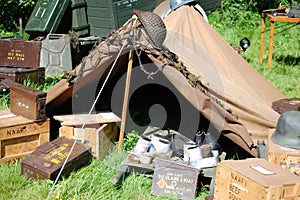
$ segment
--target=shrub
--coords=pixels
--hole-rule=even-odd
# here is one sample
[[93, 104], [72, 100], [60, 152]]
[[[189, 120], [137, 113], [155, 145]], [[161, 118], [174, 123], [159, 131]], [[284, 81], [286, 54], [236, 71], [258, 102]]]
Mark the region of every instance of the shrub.
[[123, 151], [128, 151], [132, 150], [135, 146], [139, 138], [139, 133], [137, 131], [133, 130], [131, 132], [127, 133], [124, 139], [124, 142], [122, 148]]
[[25, 25], [29, 18], [34, 7], [35, 3], [38, 0], [3, 0], [5, 1], [0, 1], [0, 20], [1, 24], [0, 25], [0, 29], [5, 32], [17, 32], [19, 29], [19, 18], [22, 18], [23, 23], [23, 27]]

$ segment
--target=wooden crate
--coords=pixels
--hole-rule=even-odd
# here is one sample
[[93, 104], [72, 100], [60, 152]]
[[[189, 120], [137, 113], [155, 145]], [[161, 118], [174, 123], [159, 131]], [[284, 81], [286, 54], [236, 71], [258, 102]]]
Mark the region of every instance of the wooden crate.
[[31, 82], [43, 84], [44, 83], [45, 75], [45, 69], [43, 68], [38, 68], [34, 69], [30, 68], [9, 67], [0, 67], [0, 80], [8, 78], [9, 79], [19, 83], [23, 83], [25, 81], [31, 81]]
[[[121, 120], [117, 116], [112, 113], [98, 113], [100, 114], [82, 115], [55, 116], [54, 115], [54, 119], [61, 121], [61, 126], [59, 130], [59, 135], [68, 137], [80, 141], [90, 147], [92, 151], [92, 155], [98, 159], [102, 160], [110, 149], [115, 145], [115, 141], [117, 141], [118, 137], [119, 129], [116, 123]], [[85, 127], [83, 129], [81, 124], [86, 123]]]
[[300, 178], [297, 176], [263, 159], [255, 158], [243, 160], [225, 160], [218, 164], [216, 171], [216, 176], [214, 194], [214, 199], [219, 200], [239, 199], [244, 200], [293, 200], [300, 200]]
[[[269, 138], [269, 142], [267, 150], [267, 160], [272, 163], [285, 169], [288, 170], [297, 175], [300, 176], [300, 150], [293, 149], [284, 147], [281, 146], [276, 144]], [[269, 134], [271, 136], [275, 129], [273, 129], [269, 132], [273, 132]]]
[[0, 113], [0, 163], [6, 162], [18, 158], [23, 157], [29, 154], [35, 150], [35, 148], [48, 141], [49, 141], [50, 123], [49, 119], [42, 121], [36, 122], [20, 116], [16, 116], [8, 110], [1, 110]]
[[155, 166], [152, 183], [152, 195], [161, 195], [165, 196], [178, 198], [187, 200], [194, 199], [196, 193], [198, 181], [198, 177], [200, 172], [200, 170], [189, 165], [175, 161], [168, 160], [164, 159], [156, 158], [155, 161]]
[[59, 131], [59, 135], [61, 136], [65, 136], [74, 139], [76, 139], [81, 142], [85, 144], [92, 149], [92, 155], [98, 159], [101, 160], [105, 157], [106, 153], [115, 145], [115, 141], [117, 141], [118, 137], [118, 127], [115, 123], [112, 123], [108, 124], [103, 124], [98, 128], [93, 127], [89, 126], [85, 128], [81, 128], [69, 127], [66, 126], [60, 127]]
[[[68, 176], [72, 171], [76, 170], [85, 165], [89, 164], [91, 160], [91, 155], [88, 149], [82, 144], [76, 143], [71, 139], [65, 137], [61, 137], [49, 142], [45, 143], [39, 147], [22, 161], [21, 168], [21, 174], [36, 179], [46, 179], [55, 180], [64, 164], [61, 176]], [[65, 165], [64, 163], [67, 157], [69, 157]], [[72, 152], [70, 152], [72, 148]]]

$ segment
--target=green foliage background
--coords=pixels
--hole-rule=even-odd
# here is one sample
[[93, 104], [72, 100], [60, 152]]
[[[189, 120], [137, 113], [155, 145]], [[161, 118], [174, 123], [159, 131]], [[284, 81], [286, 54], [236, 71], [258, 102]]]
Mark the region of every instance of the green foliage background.
[[[2, 30], [2, 33], [9, 32], [17, 32], [19, 29], [19, 18], [23, 18], [23, 25], [25, 25], [28, 20], [33, 9], [35, 5], [38, 0], [0, 0], [0, 30]], [[227, 13], [233, 13], [237, 11], [240, 13], [239, 11], [253, 11], [255, 12], [260, 11], [265, 8], [275, 8], [279, 6], [279, 4], [286, 5], [290, 5], [298, 2], [294, 0], [222, 0], [222, 10]], [[231, 16], [233, 21], [237, 21], [240, 18], [247, 17], [247, 13], [244, 15], [235, 15]]]
[[10, 32], [17, 32], [19, 29], [19, 18], [22, 18], [23, 22], [23, 26], [24, 26], [29, 18], [32, 11], [34, 7], [36, 0], [1, 0], [0, 3], [0, 27], [1, 33]]

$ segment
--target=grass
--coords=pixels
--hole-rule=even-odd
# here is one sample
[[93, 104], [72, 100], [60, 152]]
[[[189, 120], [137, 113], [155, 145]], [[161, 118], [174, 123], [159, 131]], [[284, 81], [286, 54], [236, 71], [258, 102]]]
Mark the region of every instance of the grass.
[[231, 13], [215, 12], [208, 16], [210, 23], [215, 29], [229, 44], [238, 45], [239, 41], [244, 37], [248, 37], [251, 42], [251, 46], [242, 55], [246, 61], [277, 88], [288, 98], [300, 97], [300, 43], [298, 38], [300, 37], [300, 26], [296, 24], [285, 23], [279, 22], [275, 22], [275, 28], [273, 52], [273, 61], [271, 70], [268, 70], [267, 64], [269, 45], [269, 28], [270, 21], [266, 20], [266, 31], [265, 35], [263, 63], [259, 62], [260, 43], [261, 31], [261, 17], [259, 13], [246, 12], [239, 15], [238, 20], [228, 20], [229, 16], [225, 15], [232, 15]]
[[[19, 161], [1, 165], [0, 174], [0, 193], [1, 191], [0, 200], [15, 199], [13, 200], [36, 199], [46, 199], [50, 193], [50, 199], [59, 200], [64, 200], [68, 199], [73, 200], [108, 199], [115, 200], [119, 199], [126, 200], [130, 200], [134, 199], [143, 200], [150, 199], [157, 200], [172, 199], [160, 196], [152, 196], [151, 193], [152, 179], [145, 175], [132, 174], [122, 181], [122, 184], [114, 185], [111, 183], [111, 179], [117, 174], [118, 167], [125, 157], [127, 152], [118, 153], [117, 148], [114, 148], [109, 155], [105, 157], [103, 161], [93, 160], [90, 165], [72, 173], [69, 178], [64, 178], [56, 185], [51, 193], [49, 192], [53, 183], [49, 180], [31, 180], [20, 174], [21, 169], [20, 160]], [[203, 199], [208, 194], [207, 190], [203, 190], [196, 199]]]
[[[290, 28], [286, 23], [276, 23], [275, 30], [275, 41], [273, 55], [273, 65], [271, 70], [267, 70], [267, 59], [268, 45], [265, 45], [265, 51], [263, 64], [259, 64], [259, 54], [261, 23], [260, 13], [245, 10], [248, 5], [239, 6], [235, 5], [228, 7], [227, 3], [232, 1], [222, 1], [224, 9], [208, 14], [210, 23], [229, 44], [238, 44], [240, 39], [247, 36], [251, 42], [250, 48], [242, 54], [246, 61], [283, 93], [287, 98], [300, 97], [300, 72], [299, 57], [300, 51], [299, 34], [299, 26]], [[124, 151], [120, 155], [115, 148], [103, 161], [93, 160], [90, 165], [72, 173], [70, 177], [64, 178], [55, 186], [50, 199], [60, 200], [103, 199], [135, 199], [139, 200], [152, 199], [169, 199], [165, 197], [155, 196], [151, 196], [151, 188], [152, 180], [148, 176], [132, 174], [128, 177], [120, 184], [116, 186], [111, 184], [111, 179], [115, 176], [119, 166], [127, 154]], [[29, 199], [46, 199], [52, 186], [53, 182], [48, 180], [32, 180], [20, 175], [21, 161], [17, 161], [1, 165], [0, 170], [0, 200], [14, 199], [18, 200]], [[5, 101], [10, 97], [6, 94], [0, 98], [0, 108], [9, 108], [9, 102]], [[45, 91], [55, 83], [55, 78], [46, 79], [46, 84], [40, 89]], [[202, 200], [209, 192], [202, 188], [195, 199]], [[265, 44], [268, 44], [269, 40], [267, 36], [269, 32], [267, 32], [265, 39]], [[132, 144], [127, 144], [127, 146], [132, 146]], [[30, 82], [27, 84], [32, 86]]]

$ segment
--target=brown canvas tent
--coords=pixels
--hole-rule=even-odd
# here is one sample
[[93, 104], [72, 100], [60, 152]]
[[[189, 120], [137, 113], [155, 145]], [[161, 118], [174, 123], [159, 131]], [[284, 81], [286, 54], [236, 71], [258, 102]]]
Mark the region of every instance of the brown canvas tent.
[[[163, 106], [168, 107], [173, 96], [177, 100], [177, 104], [171, 104], [170, 113], [165, 114], [160, 107], [155, 106], [149, 112], [157, 112], [160, 116], [157, 120], [158, 124], [165, 117], [180, 115], [180, 121], [183, 125], [177, 127], [180, 133], [192, 138], [200, 128], [203, 115], [210, 123], [208, 131], [222, 134], [233, 141], [248, 152], [255, 156], [257, 155], [254, 145], [257, 139], [267, 140], [269, 129], [275, 127], [279, 115], [271, 109], [271, 103], [275, 100], [285, 98], [282, 94], [258, 73], [218, 35], [214, 29], [192, 7], [184, 6], [169, 14], [164, 20], [167, 31], [167, 35], [164, 46], [170, 50], [154, 49], [144, 27], [140, 26], [134, 30], [129, 28], [132, 24], [132, 19], [105, 39], [99, 41], [80, 65], [75, 68], [69, 79], [63, 79], [47, 92], [47, 112], [53, 114], [71, 98], [73, 112], [87, 112], [96, 96], [98, 91], [103, 89], [98, 87], [108, 80], [113, 80], [113, 90], [107, 92], [111, 94], [110, 102], [117, 107], [121, 107], [124, 90], [124, 75], [126, 71], [128, 60], [128, 52], [132, 46], [132, 41], [127, 40], [130, 35], [128, 30], [133, 31], [134, 46], [136, 54], [134, 64], [137, 70], [133, 71], [131, 81], [130, 96], [140, 88], [146, 89], [145, 85], [161, 85], [175, 94], [165, 98], [165, 90], [160, 90], [151, 94], [142, 94], [149, 99], [162, 95]], [[180, 112], [176, 112], [176, 105], [180, 106]], [[124, 48], [119, 58], [117, 55], [124, 46]], [[143, 102], [137, 102], [143, 106], [149, 106]], [[154, 62], [156, 68], [152, 67]], [[156, 102], [152, 102], [154, 106]]]
[[269, 128], [275, 128], [279, 115], [271, 109], [272, 101], [284, 98], [281, 92], [260, 75], [225, 42], [221, 37], [199, 14], [196, 10], [184, 5], [183, 7], [173, 12], [166, 17], [165, 21], [168, 31], [168, 37], [166, 40], [166, 45], [172, 51], [179, 55], [181, 60], [184, 60], [188, 67], [194, 74], [199, 75], [212, 93], [222, 100], [224, 107], [233, 111], [238, 117], [238, 121], [245, 126], [254, 141], [261, 139], [267, 140]]

